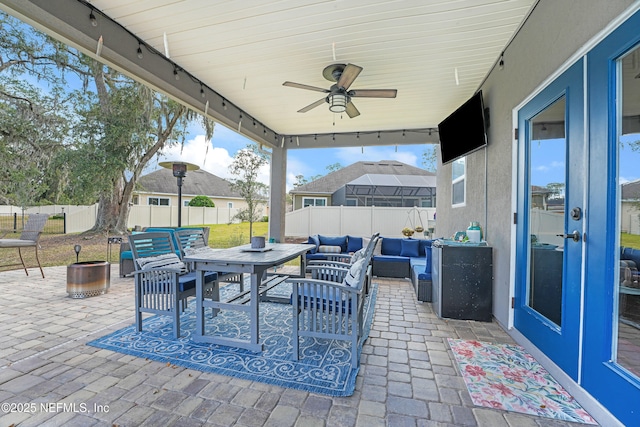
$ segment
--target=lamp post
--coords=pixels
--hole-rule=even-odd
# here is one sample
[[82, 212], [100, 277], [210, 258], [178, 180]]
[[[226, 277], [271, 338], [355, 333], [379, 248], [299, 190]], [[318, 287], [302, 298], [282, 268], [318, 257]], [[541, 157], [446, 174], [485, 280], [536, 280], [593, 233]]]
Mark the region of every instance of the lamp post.
[[173, 176], [177, 178], [178, 194], [178, 227], [181, 227], [182, 194], [182, 180], [186, 177], [187, 171], [194, 171], [199, 169], [199, 166], [184, 162], [160, 162], [159, 165], [164, 168], [171, 169], [173, 173]]

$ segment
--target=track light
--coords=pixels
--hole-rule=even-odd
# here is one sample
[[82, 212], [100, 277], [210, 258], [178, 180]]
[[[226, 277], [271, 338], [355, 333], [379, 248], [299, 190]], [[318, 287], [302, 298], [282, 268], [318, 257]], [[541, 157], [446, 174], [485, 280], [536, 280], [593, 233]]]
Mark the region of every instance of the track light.
[[141, 48], [140, 43], [137, 49], [137, 56], [139, 59], [143, 59], [143, 55], [144, 56]]
[[203, 98], [205, 98], [206, 95], [205, 94], [204, 88], [202, 84], [201, 85], [200, 92], [200, 96]]
[[91, 24], [93, 27], [97, 27], [98, 23], [96, 18], [92, 10], [90, 13], [89, 17]]
[[175, 80], [179, 80], [180, 78], [179, 74], [178, 73], [178, 69], [176, 68], [174, 68], [173, 72], [175, 79]]

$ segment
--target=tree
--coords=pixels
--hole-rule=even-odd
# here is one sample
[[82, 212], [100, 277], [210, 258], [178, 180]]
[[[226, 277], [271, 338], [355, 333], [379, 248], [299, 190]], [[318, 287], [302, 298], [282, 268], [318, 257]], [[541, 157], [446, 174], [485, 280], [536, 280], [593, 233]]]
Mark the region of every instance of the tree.
[[251, 145], [246, 148], [238, 151], [235, 156], [229, 168], [230, 173], [237, 177], [230, 180], [232, 189], [238, 192], [247, 204], [247, 208], [242, 210], [236, 214], [234, 218], [249, 222], [249, 237], [253, 236], [253, 223], [261, 220], [260, 213], [257, 208], [266, 201], [268, 192], [268, 186], [262, 183], [257, 180], [260, 168], [268, 163], [267, 158], [258, 149], [256, 145]]
[[208, 197], [203, 195], [199, 195], [190, 200], [188, 206], [193, 207], [215, 207], [215, 205], [213, 201]]
[[338, 170], [343, 168], [343, 166], [338, 162], [326, 166], [326, 171], [327, 169], [330, 173]]
[[18, 204], [23, 207], [46, 201], [50, 196], [49, 191], [57, 177], [51, 166], [51, 159], [64, 148], [69, 136], [68, 118], [70, 114], [63, 89], [65, 66], [67, 58], [66, 47], [5, 13], [0, 11], [0, 162], [3, 166], [0, 171], [0, 202]]
[[436, 172], [437, 168], [437, 149], [436, 145], [430, 145], [425, 148], [425, 150], [422, 155], [422, 164], [425, 168], [427, 170], [432, 172]]

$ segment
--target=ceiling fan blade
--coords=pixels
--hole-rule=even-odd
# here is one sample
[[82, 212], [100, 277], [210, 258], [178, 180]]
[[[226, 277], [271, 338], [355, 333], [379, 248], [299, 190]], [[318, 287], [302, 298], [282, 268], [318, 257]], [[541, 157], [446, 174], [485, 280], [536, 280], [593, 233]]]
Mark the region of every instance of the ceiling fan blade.
[[317, 107], [326, 102], [326, 98], [321, 98], [321, 99], [297, 111], [300, 113], [304, 113], [312, 109]]
[[354, 97], [359, 97], [380, 98], [395, 98], [397, 94], [397, 89], [361, 89], [359, 90], [355, 90], [349, 91], [349, 96]]
[[342, 73], [340, 78], [337, 83], [337, 86], [341, 88], [348, 89], [363, 69], [363, 68], [353, 64], [347, 64]]
[[295, 88], [311, 90], [319, 92], [327, 93], [331, 92], [327, 89], [317, 87], [293, 82], [285, 81], [282, 86], [294, 87]]
[[346, 107], [346, 111], [347, 115], [351, 118], [357, 117], [360, 113], [353, 103], [354, 102], [349, 102]]

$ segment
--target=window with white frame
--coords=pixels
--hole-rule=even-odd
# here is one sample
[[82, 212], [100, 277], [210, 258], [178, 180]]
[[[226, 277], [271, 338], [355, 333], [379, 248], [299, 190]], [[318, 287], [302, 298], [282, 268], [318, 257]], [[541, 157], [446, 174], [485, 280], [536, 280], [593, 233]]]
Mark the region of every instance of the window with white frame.
[[303, 197], [302, 202], [303, 200], [303, 207], [312, 206], [326, 206], [327, 200], [326, 198], [311, 198]]
[[452, 207], [461, 206], [465, 205], [466, 181], [466, 157], [456, 160], [452, 164]]
[[234, 206], [233, 207], [233, 202], [228, 202], [228, 204], [227, 204], [229, 209], [233, 208]]
[[148, 205], [163, 206], [169, 206], [170, 204], [170, 199], [168, 198], [152, 197], [148, 197]]
[[183, 200], [183, 205], [184, 207], [188, 207], [190, 202], [190, 200]]

